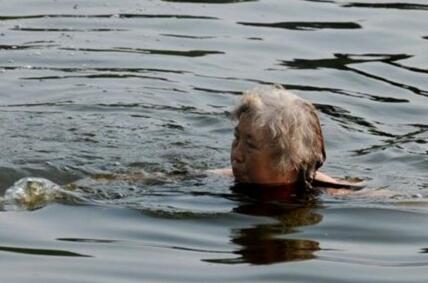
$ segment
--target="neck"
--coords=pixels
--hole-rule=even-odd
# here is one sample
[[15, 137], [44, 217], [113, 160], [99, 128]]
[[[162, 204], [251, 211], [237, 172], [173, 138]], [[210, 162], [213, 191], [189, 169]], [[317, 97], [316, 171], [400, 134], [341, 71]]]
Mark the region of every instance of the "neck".
[[289, 200], [294, 197], [297, 187], [297, 183], [283, 183], [265, 184], [243, 183], [237, 183], [230, 189], [235, 193], [241, 194], [257, 200], [266, 201], [285, 201]]

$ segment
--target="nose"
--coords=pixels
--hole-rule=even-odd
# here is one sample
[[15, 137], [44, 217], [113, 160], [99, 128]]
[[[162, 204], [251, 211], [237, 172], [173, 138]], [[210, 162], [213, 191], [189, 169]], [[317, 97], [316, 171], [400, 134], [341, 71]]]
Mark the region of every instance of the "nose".
[[245, 158], [243, 154], [241, 142], [239, 140], [236, 144], [232, 145], [232, 149], [231, 156], [232, 162], [235, 162], [240, 163], [244, 162], [244, 158]]

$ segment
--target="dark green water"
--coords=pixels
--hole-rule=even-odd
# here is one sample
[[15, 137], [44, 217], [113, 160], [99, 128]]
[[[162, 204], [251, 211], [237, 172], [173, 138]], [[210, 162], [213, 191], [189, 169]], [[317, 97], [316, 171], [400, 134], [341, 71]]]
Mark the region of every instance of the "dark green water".
[[316, 104], [320, 113], [327, 145], [328, 160], [322, 170], [334, 176], [352, 176], [367, 180], [368, 192], [343, 198], [322, 195], [315, 204], [304, 207], [293, 204], [256, 202], [234, 195], [230, 190], [231, 180], [210, 176], [196, 176], [165, 183], [121, 182], [90, 182], [80, 196], [85, 200], [54, 202], [36, 211], [0, 211], [0, 282], [356, 282], [425, 282], [428, 275], [428, 61], [428, 3], [422, 0], [404, 1], [234, 1], [54, 1], [28, 0], [24, 1], [0, 1], [0, 193], [20, 178], [30, 176], [47, 178], [61, 185], [96, 174], [129, 172], [140, 169], [172, 175], [228, 166], [232, 127], [227, 114], [240, 92], [261, 84], [280, 84]]

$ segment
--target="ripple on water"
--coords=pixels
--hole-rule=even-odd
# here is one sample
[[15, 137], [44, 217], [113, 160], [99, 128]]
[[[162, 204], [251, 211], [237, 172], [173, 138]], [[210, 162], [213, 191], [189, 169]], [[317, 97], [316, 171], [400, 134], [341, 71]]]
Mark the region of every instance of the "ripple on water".
[[[2, 193], [22, 177], [45, 178], [61, 186], [62, 197], [46, 200], [30, 212], [9, 210], [0, 212], [0, 254], [5, 259], [0, 268], [3, 281], [28, 283], [29, 279], [46, 282], [86, 281], [97, 282], [338, 282], [371, 282], [375, 281], [424, 282], [427, 274], [426, 216], [427, 208], [427, 106], [426, 3], [417, 0], [388, 3], [313, 0], [299, 1], [178, 0], [174, 1], [106, 1], [102, 4], [82, 1], [52, 3], [41, 0], [28, 0], [23, 6], [11, 1], [3, 3], [0, 13], [0, 75], [0, 132], [1, 140], [0, 189]], [[367, 189], [347, 196], [323, 195], [312, 205], [255, 201], [230, 192], [231, 180], [195, 174], [206, 169], [228, 167], [233, 124], [228, 119], [230, 109], [240, 92], [258, 84], [281, 84], [317, 105], [323, 125], [329, 158], [322, 170], [334, 176], [359, 177], [367, 181]], [[170, 179], [135, 180], [126, 175], [134, 171], [169, 175]], [[74, 181], [75, 187], [63, 187]], [[166, 265], [175, 272], [165, 272]]]

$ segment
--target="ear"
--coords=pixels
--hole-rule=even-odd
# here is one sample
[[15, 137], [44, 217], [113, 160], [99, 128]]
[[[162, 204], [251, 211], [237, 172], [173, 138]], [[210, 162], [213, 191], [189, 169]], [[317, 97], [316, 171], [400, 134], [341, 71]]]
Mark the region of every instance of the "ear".
[[299, 172], [297, 184], [299, 188], [297, 191], [297, 195], [301, 197], [303, 196], [306, 198], [312, 199], [320, 193], [320, 191], [313, 188], [312, 183], [316, 170], [313, 169], [315, 168], [301, 168]]
[[314, 108], [311, 114], [312, 115], [314, 116], [316, 123], [315, 129], [316, 133], [316, 140], [315, 147], [317, 158], [319, 160], [316, 161], [315, 170], [318, 170], [322, 165], [326, 159], [326, 154], [324, 138], [322, 132], [322, 130], [318, 116], [316, 112], [315, 108]]
[[[320, 132], [319, 136], [318, 137], [319, 142], [321, 147], [321, 155], [318, 160], [316, 166], [316, 170], [318, 170], [322, 165], [325, 161], [326, 160], [326, 156], [325, 145], [322, 133]], [[321, 131], [321, 128], [320, 129]]]

